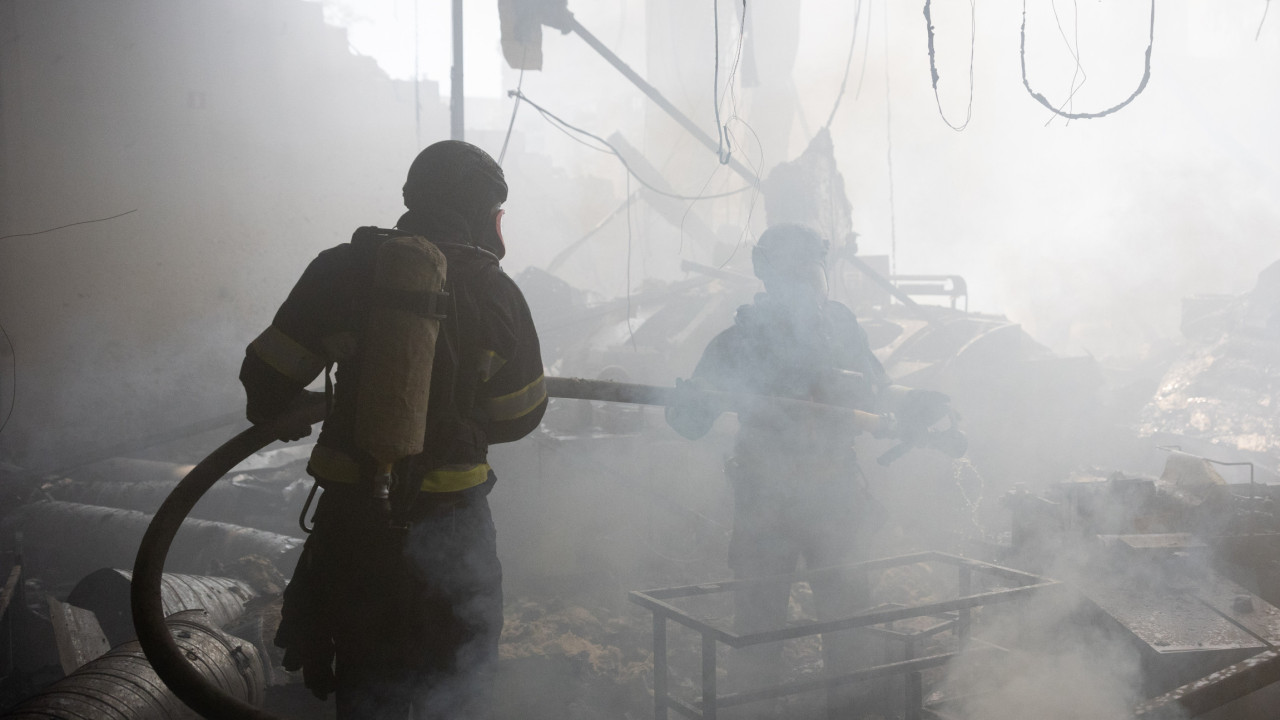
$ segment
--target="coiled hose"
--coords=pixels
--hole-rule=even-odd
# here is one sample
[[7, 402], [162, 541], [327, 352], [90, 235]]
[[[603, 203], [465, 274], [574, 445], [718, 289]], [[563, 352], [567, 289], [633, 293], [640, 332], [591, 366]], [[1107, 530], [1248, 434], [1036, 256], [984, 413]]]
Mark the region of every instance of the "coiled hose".
[[252, 426], [219, 447], [192, 469], [171, 492], [154, 516], [141, 542], [134, 566], [131, 590], [131, 608], [139, 643], [155, 672], [179, 699], [203, 717], [213, 720], [281, 720], [274, 715], [227, 694], [198, 672], [178, 646], [165, 622], [161, 592], [161, 582], [166, 557], [175, 536], [192, 508], [208, 489], [234, 467], [278, 438], [284, 429], [314, 424], [325, 418], [325, 402], [321, 394], [316, 400], [302, 405], [270, 424]]

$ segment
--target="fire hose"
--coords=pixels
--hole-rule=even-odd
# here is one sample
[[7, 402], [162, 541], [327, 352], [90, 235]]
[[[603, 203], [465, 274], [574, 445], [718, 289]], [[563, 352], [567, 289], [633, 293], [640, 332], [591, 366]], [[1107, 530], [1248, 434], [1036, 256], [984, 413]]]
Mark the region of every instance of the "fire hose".
[[[165, 559], [174, 538], [190, 511], [209, 488], [246, 458], [275, 441], [289, 429], [323, 421], [326, 408], [322, 397], [313, 402], [305, 404], [270, 423], [255, 425], [239, 433], [197, 464], [178, 484], [157, 511], [142, 540], [134, 566], [131, 593], [131, 610], [140, 644], [153, 669], [178, 698], [203, 717], [218, 720], [280, 720], [277, 716], [230, 696], [198, 672], [175, 641], [164, 621], [161, 583]], [[667, 406], [693, 396], [729, 411], [767, 404], [784, 411], [811, 413], [848, 422], [858, 430], [884, 434], [893, 431], [891, 418], [839, 406], [792, 399], [572, 378], [545, 378], [548, 397], [662, 406]], [[919, 434], [899, 446], [927, 445], [958, 457], [963, 454], [963, 435], [951, 428], [935, 435]]]

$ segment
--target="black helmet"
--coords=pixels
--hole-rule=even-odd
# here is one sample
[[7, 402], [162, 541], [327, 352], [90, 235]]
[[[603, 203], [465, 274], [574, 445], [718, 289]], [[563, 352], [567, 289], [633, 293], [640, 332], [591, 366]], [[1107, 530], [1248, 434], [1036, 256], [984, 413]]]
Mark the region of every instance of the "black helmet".
[[403, 191], [404, 204], [409, 210], [427, 212], [452, 211], [464, 216], [470, 223], [479, 220], [487, 221], [486, 214], [506, 200], [508, 190], [502, 169], [490, 156], [478, 147], [462, 141], [447, 140], [432, 144], [420, 152], [411, 165]]
[[760, 237], [752, 251], [753, 273], [763, 280], [792, 275], [798, 270], [810, 265], [825, 267], [830, 243], [816, 231], [808, 226], [796, 223], [784, 223], [769, 227]]

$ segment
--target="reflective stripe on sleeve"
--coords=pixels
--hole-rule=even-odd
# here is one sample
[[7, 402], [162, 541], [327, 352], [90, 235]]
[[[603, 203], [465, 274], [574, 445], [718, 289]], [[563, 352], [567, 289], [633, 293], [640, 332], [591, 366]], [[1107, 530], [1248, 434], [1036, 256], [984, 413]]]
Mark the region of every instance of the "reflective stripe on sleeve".
[[249, 349], [258, 357], [283, 375], [304, 385], [310, 383], [325, 366], [326, 362], [323, 357], [312, 352], [272, 324], [250, 344]]
[[486, 382], [496, 374], [506, 362], [506, 359], [491, 350], [482, 350], [478, 365], [479, 378], [481, 382]]
[[517, 419], [533, 411], [547, 398], [545, 384], [545, 379], [542, 374], [531, 383], [518, 391], [486, 400], [484, 407], [491, 421], [508, 421]]
[[[431, 471], [422, 479], [421, 490], [425, 492], [456, 492], [480, 485], [487, 480], [491, 468], [487, 463], [450, 465]], [[317, 478], [327, 483], [356, 484], [361, 477], [360, 466], [356, 460], [340, 450], [317, 444], [314, 448], [309, 463], [309, 471]]]

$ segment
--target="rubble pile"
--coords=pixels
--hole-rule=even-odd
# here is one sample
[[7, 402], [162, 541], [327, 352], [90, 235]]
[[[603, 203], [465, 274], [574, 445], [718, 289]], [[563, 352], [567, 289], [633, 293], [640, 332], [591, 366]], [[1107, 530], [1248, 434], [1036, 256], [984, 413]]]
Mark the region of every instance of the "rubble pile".
[[652, 695], [651, 635], [648, 620], [637, 612], [611, 613], [601, 607], [590, 609], [561, 598], [540, 601], [526, 596], [505, 603], [498, 683], [499, 703], [522, 708], [515, 716], [583, 718], [622, 717], [629, 711], [640, 718], [639, 709], [649, 706]]
[[1183, 332], [1190, 340], [1186, 352], [1166, 371], [1153, 398], [1141, 412], [1140, 433], [1158, 442], [1174, 443], [1201, 454], [1256, 462], [1272, 482], [1280, 475], [1280, 261], [1263, 271], [1254, 290], [1237, 298], [1225, 298], [1214, 304], [1202, 298], [1191, 298], [1184, 308]]
[[[1239, 333], [1229, 333], [1210, 343], [1198, 343], [1166, 373], [1154, 398], [1142, 412], [1143, 435], [1167, 434], [1200, 439], [1225, 448], [1280, 458], [1280, 339]], [[1279, 460], [1271, 468], [1280, 471]]]

